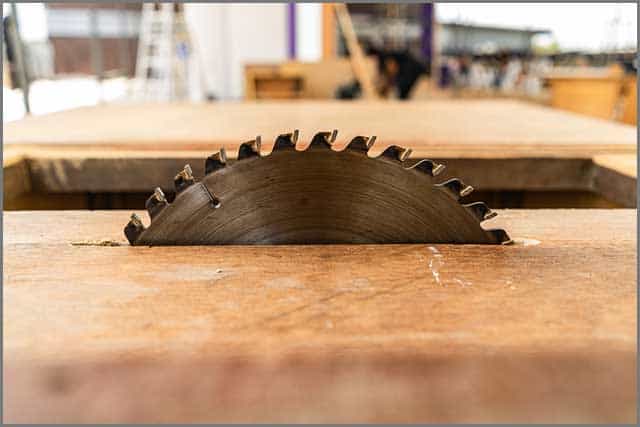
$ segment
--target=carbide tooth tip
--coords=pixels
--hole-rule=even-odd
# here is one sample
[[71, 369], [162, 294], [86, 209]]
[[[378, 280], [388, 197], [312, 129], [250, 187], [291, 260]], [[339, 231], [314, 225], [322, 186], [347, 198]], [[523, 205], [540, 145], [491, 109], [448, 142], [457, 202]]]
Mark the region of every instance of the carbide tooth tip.
[[434, 167], [432, 169], [432, 175], [435, 176], [436, 176], [443, 172], [445, 168], [445, 166], [446, 165], [433, 163]]
[[245, 142], [240, 145], [238, 149], [237, 160], [239, 160], [250, 157], [260, 156], [261, 146], [261, 136], [257, 135], [254, 140]]
[[145, 228], [137, 214], [133, 213], [130, 218], [130, 220], [127, 224], [124, 229], [124, 233], [127, 239], [131, 245], [134, 245], [140, 235], [145, 229]]
[[345, 148], [346, 149], [360, 151], [364, 152], [368, 151], [368, 147], [369, 148], [367, 143], [369, 139], [368, 137], [360, 136], [356, 136], [349, 142]]
[[384, 150], [380, 156], [381, 157], [386, 157], [390, 159], [397, 160], [403, 162], [406, 158], [411, 152], [411, 150], [406, 148], [394, 145], [391, 145]]
[[368, 140], [366, 146], [367, 144], [367, 149], [370, 149], [375, 143], [377, 139], [377, 136], [373, 135]]
[[338, 131], [337, 129], [334, 129], [331, 134], [329, 140], [329, 141], [331, 144], [334, 143], [337, 137]]
[[159, 201], [163, 201], [166, 200], [165, 194], [164, 193], [160, 187], [156, 187], [154, 191], [154, 195]]
[[134, 225], [138, 227], [143, 227], [143, 224], [141, 219], [136, 213], [132, 213], [130, 217], [130, 222]]
[[459, 199], [465, 195], [470, 193], [473, 189], [463, 184], [458, 178], [453, 178], [437, 185], [446, 188], [449, 192], [454, 198]]
[[160, 187], [156, 187], [152, 195], [146, 200], [145, 206], [152, 221], [168, 204], [167, 200], [163, 192]]
[[220, 148], [220, 150], [207, 158], [205, 162], [205, 174], [209, 174], [217, 170], [225, 167], [227, 162], [226, 152], [224, 148]]
[[192, 170], [189, 164], [184, 166], [183, 170], [178, 173], [174, 178], [174, 185], [177, 193], [179, 193], [191, 185], [195, 182], [192, 172]]
[[477, 219], [477, 220], [481, 222], [488, 219], [495, 217], [497, 214], [489, 209], [485, 203], [481, 202], [476, 202], [469, 204], [463, 206], [471, 212]]
[[294, 133], [282, 134], [277, 136], [273, 147], [273, 151], [284, 150], [288, 150], [295, 149], [296, 142], [295, 131]]
[[484, 216], [484, 220], [488, 220], [493, 218], [497, 216], [497, 213], [493, 211], [488, 211]]
[[314, 147], [327, 148], [332, 149], [332, 135], [328, 132], [319, 132], [314, 135], [308, 148]]
[[467, 186], [463, 188], [460, 192], [460, 196], [463, 197], [468, 195], [474, 191], [474, 188], [471, 186], [467, 185]]
[[227, 158], [226, 149], [223, 147], [221, 147], [218, 152], [219, 154], [219, 159], [222, 163], [226, 163], [227, 162]]
[[490, 229], [492, 230], [487, 230], [487, 234], [488, 233], [493, 236], [493, 237], [497, 243], [499, 243], [503, 245], [509, 245], [514, 243], [513, 239], [509, 236], [505, 230], [501, 229]]
[[[429, 159], [424, 159], [418, 161], [407, 169], [414, 169], [427, 174], [433, 177], [440, 173], [445, 169], [444, 165], [437, 164]], [[445, 183], [441, 184], [436, 184], [436, 186], [443, 186]]]
[[294, 144], [297, 143], [297, 142], [299, 138], [299, 129], [295, 129], [292, 136], [292, 141], [293, 139]]

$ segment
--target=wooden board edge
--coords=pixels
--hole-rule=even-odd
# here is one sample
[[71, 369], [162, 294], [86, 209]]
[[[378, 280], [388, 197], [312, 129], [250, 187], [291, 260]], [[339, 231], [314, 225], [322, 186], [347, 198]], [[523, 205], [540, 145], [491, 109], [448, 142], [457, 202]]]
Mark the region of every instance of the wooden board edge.
[[624, 155], [617, 156], [609, 155], [607, 156], [597, 156], [593, 158], [593, 172], [594, 180], [593, 182], [594, 190], [604, 197], [627, 208], [637, 208], [637, 179], [636, 156]]
[[[570, 144], [548, 144], [514, 143], [509, 145], [488, 143], [481, 146], [470, 145], [462, 143], [454, 144], [431, 140], [427, 145], [414, 141], [395, 141], [390, 137], [372, 147], [370, 154], [374, 156], [382, 152], [389, 145], [399, 145], [413, 149], [410, 158], [485, 158], [494, 159], [517, 158], [577, 158], [590, 159], [594, 158], [605, 159], [614, 156], [637, 156], [636, 144], [605, 144], [595, 147], [589, 144], [574, 145]], [[95, 157], [118, 158], [134, 155], [163, 158], [172, 157], [191, 157], [207, 153], [204, 158], [222, 147], [226, 147], [228, 159], [236, 159], [237, 149], [243, 141], [218, 141], [214, 143], [205, 141], [171, 142], [159, 144], [153, 141], [131, 144], [121, 143], [99, 144], [79, 144], [75, 143], [61, 144], [11, 144], [9, 148], [18, 150], [24, 158], [86, 158], [89, 154]], [[271, 149], [271, 141], [263, 141], [263, 153], [267, 154]], [[348, 142], [346, 137], [340, 138], [336, 145], [339, 149]]]
[[3, 199], [5, 208], [11, 208], [11, 201], [32, 191], [32, 185], [30, 167], [28, 157], [21, 153], [16, 152], [7, 157], [5, 150], [5, 155], [3, 159]]
[[623, 175], [628, 176], [633, 178], [637, 178], [637, 155], [627, 154], [610, 154], [606, 155], [599, 155], [594, 157], [593, 161], [597, 166], [613, 170]]

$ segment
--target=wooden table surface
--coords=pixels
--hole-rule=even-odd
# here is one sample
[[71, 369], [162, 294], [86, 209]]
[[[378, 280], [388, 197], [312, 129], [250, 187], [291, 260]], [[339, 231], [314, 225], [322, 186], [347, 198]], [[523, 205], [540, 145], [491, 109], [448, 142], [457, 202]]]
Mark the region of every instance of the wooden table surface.
[[303, 149], [316, 131], [340, 129], [337, 143], [338, 149], [356, 135], [378, 135], [378, 141], [371, 151], [373, 157], [392, 144], [411, 147], [413, 159], [430, 158], [446, 163], [448, 177], [460, 177], [482, 191], [585, 191], [595, 193], [619, 206], [636, 207], [636, 130], [631, 126], [592, 118], [520, 101], [501, 99], [464, 100], [439, 99], [413, 102], [361, 102], [329, 101], [231, 102], [200, 104], [112, 104], [32, 117], [4, 125], [4, 143], [5, 207], [35, 206], [28, 193], [147, 192], [159, 185], [166, 191], [173, 189], [172, 178], [188, 162], [198, 178], [204, 173], [204, 159], [222, 146], [226, 147], [228, 156], [234, 158], [239, 143], [263, 135], [263, 153], [269, 153], [276, 134], [301, 129], [301, 145]]
[[589, 158], [597, 154], [636, 154], [636, 132], [633, 126], [583, 116], [521, 101], [495, 99], [491, 100], [438, 100], [407, 102], [372, 101], [362, 102], [327, 101], [233, 102], [201, 104], [115, 104], [84, 108], [29, 118], [4, 125], [4, 145], [10, 148], [29, 146], [33, 149], [40, 147], [63, 149], [83, 147], [83, 153], [88, 149], [101, 150], [108, 156], [113, 149], [130, 150], [193, 150], [208, 153], [226, 145], [232, 157], [240, 143], [261, 134], [268, 147], [278, 134], [300, 129], [303, 140], [307, 141], [315, 132], [336, 129], [340, 131], [339, 141], [345, 141], [356, 135], [378, 135], [380, 151], [385, 145], [396, 144], [412, 148], [414, 157], [486, 157], [541, 156]]
[[113, 422], [310, 421], [323, 422], [636, 422], [636, 210], [513, 210], [501, 212], [491, 225], [505, 227], [518, 242], [511, 246], [440, 245], [228, 247], [129, 247], [121, 231], [129, 213], [122, 211], [12, 212], [4, 214], [4, 421]]

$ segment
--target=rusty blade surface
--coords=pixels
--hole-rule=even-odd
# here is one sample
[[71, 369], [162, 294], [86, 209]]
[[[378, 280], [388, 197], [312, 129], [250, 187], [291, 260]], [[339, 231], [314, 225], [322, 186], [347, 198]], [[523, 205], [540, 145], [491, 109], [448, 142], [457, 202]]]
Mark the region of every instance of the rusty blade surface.
[[426, 159], [411, 166], [406, 160], [410, 150], [392, 145], [376, 158], [369, 157], [368, 152], [375, 138], [356, 137], [341, 151], [335, 150], [332, 145], [336, 135], [335, 131], [318, 133], [304, 150], [297, 147], [297, 132], [278, 136], [271, 154], [260, 154], [260, 138], [241, 145], [236, 162], [227, 161], [223, 151], [207, 158], [207, 174], [200, 180], [192, 179], [191, 170], [188, 166], [176, 176], [176, 199], [169, 204], [157, 190], [147, 203], [152, 223], [146, 228], [137, 216], [124, 228], [131, 245], [319, 244], [340, 243], [449, 243], [498, 244], [511, 241], [504, 230], [484, 230], [480, 222], [495, 215], [483, 203], [461, 204], [459, 199], [473, 190], [456, 179], [437, 184], [434, 177], [443, 167]]

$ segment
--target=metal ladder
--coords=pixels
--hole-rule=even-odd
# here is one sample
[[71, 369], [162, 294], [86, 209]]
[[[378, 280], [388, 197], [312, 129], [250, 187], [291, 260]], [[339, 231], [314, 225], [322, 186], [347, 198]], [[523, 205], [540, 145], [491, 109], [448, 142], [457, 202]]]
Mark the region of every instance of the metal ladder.
[[136, 77], [134, 98], [141, 101], [157, 101], [164, 102], [189, 98], [189, 62], [192, 51], [181, 3], [143, 3], [136, 67]]

